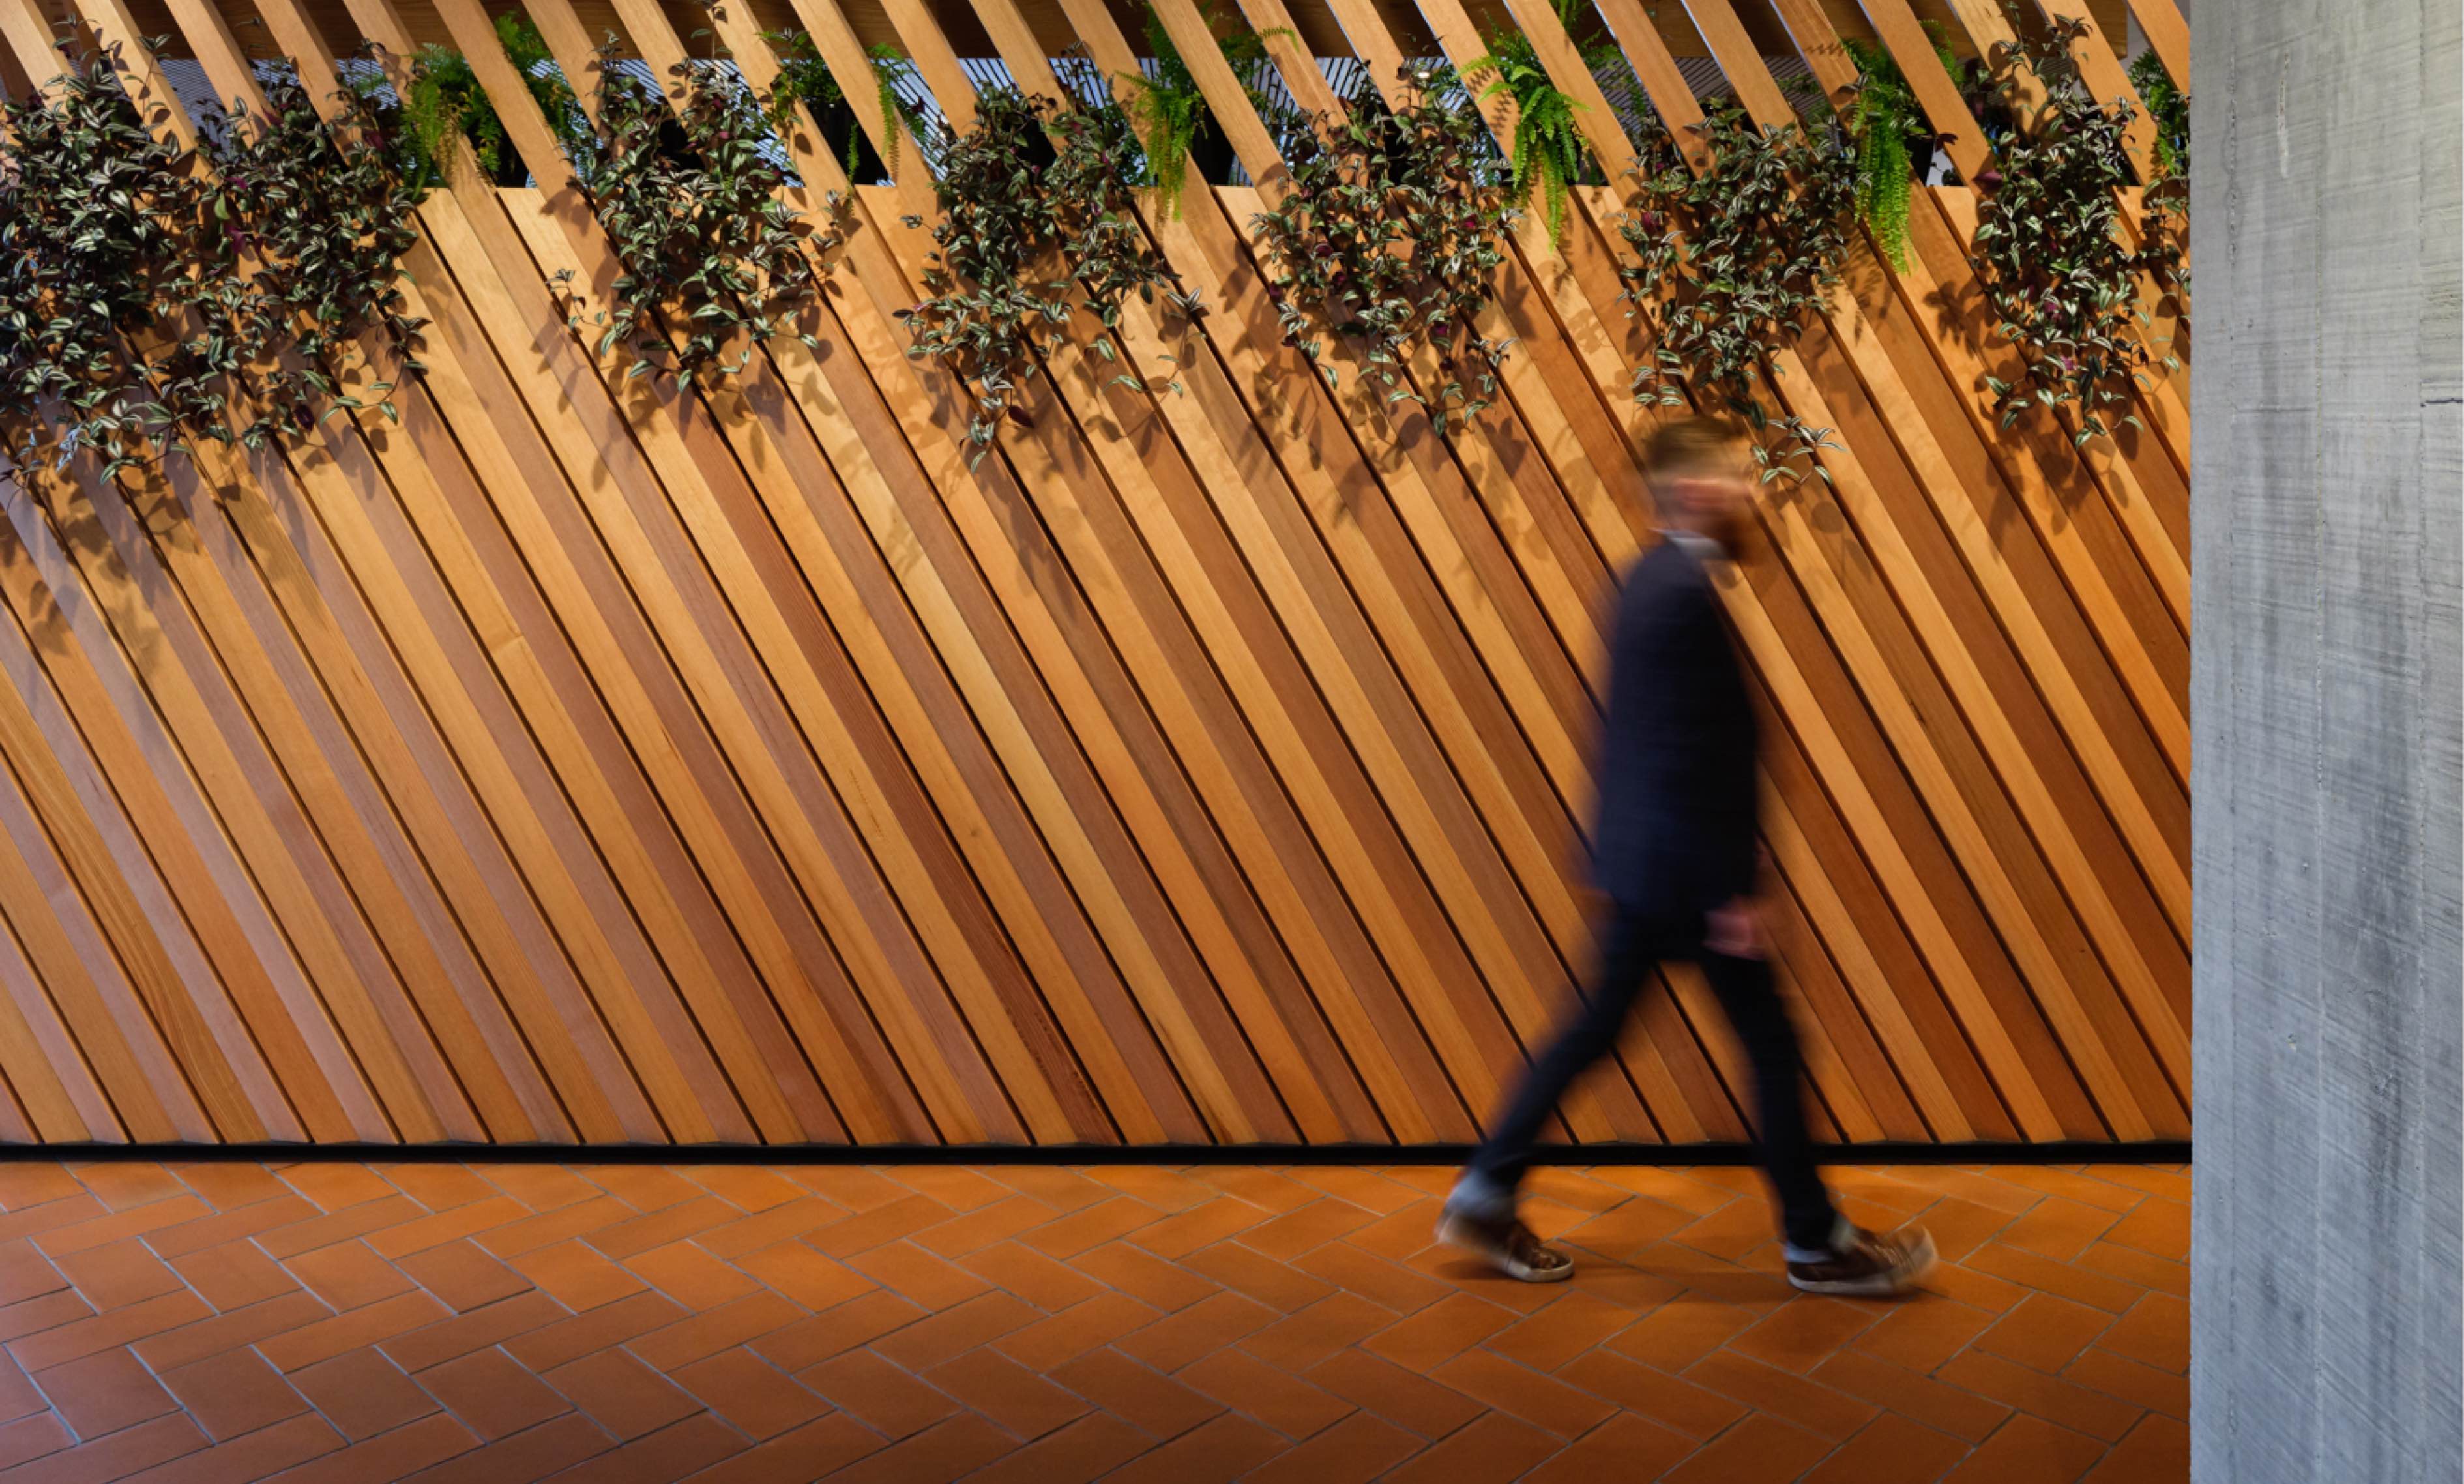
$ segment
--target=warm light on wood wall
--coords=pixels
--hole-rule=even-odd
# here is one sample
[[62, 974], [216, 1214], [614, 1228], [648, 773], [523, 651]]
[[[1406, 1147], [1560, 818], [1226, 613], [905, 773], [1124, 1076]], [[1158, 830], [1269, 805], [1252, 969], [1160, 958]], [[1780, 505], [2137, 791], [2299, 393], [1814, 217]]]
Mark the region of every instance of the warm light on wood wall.
[[[539, 191], [460, 183], [429, 199], [410, 266], [430, 371], [393, 424], [340, 420], [315, 453], [208, 459], [102, 486], [71, 469], [21, 472], [0, 548], [0, 1140], [1185, 1142], [1463, 1141], [1565, 1001], [1589, 951], [1579, 857], [1603, 602], [1644, 539], [1637, 451], [1661, 414], [1628, 396], [1635, 335], [1616, 296], [1616, 186], [1585, 189], [1564, 251], [1526, 227], [1494, 310], [1516, 343], [1496, 409], [1451, 444], [1284, 348], [1249, 252], [1255, 189], [1196, 189], [1159, 245], [1213, 312], [1179, 395], [1125, 392], [1089, 359], [1057, 355], [1032, 421], [971, 471], [950, 380], [903, 353], [926, 242], [897, 220], [933, 203], [912, 148], [893, 186], [869, 186], [813, 349], [791, 341], [698, 399], [631, 381], [568, 329], [547, 281], [564, 269], [600, 293], [615, 273], [606, 238], [556, 169]], [[1830, 312], [1782, 361], [1781, 396], [1838, 437], [1836, 480], [1773, 501], [1759, 556], [1728, 594], [1767, 714], [1773, 931], [1808, 1031], [1821, 1135], [1844, 1141], [2150, 1140], [2189, 1132], [2186, 372], [2145, 389], [2142, 430], [2078, 454], [2052, 421], [1998, 430], [1981, 379], [2003, 360], [1968, 260], [1975, 199], [1920, 190], [1904, 273], [1859, 246]], [[1932, 12], [1977, 51], [2004, 33], [1991, 0], [1604, 1], [1652, 104], [1679, 124], [1697, 105], [1676, 58], [1708, 52], [1758, 118], [1791, 117], [1766, 62], [1793, 45], [1827, 87], [1842, 81], [1837, 25], [1869, 14], [1897, 50]], [[861, 45], [892, 40], [950, 104], [963, 57], [997, 55], [1031, 85], [1066, 36], [1115, 72], [1135, 65], [1135, 18], [1102, 0], [769, 0], [715, 23], [739, 58], [791, 18], [849, 76]], [[171, 31], [223, 98], [253, 92], [247, 57], [293, 55], [312, 84], [359, 43], [485, 45], [494, 0], [76, 0], [105, 39]], [[1742, 1070], [1702, 986], [1683, 973], [1566, 1114], [1573, 1139], [1692, 1143], [1744, 1138]], [[1240, 0], [1250, 23], [1387, 60], [1431, 44], [1468, 61], [1486, 25], [1455, 0]], [[523, 0], [570, 76], [606, 27], [661, 67], [710, 19], [653, 0]], [[481, 75], [526, 160], [553, 158], [529, 97], [501, 66]], [[0, 0], [18, 69], [47, 75], [48, 0]], [[1954, 89], [1918, 90], [1970, 175], [1991, 161]], [[1272, 143], [1235, 94], [1213, 100], [1254, 179], [1270, 180]], [[2162, 55], [2183, 33], [2173, 0], [2129, 0]], [[795, 164], [816, 189], [844, 184], [829, 148], [800, 135]], [[2121, 35], [2121, 0], [2039, 0]], [[1604, 103], [1583, 117], [1604, 153], [1622, 143]], [[1127, 341], [1165, 343], [1139, 310]]]

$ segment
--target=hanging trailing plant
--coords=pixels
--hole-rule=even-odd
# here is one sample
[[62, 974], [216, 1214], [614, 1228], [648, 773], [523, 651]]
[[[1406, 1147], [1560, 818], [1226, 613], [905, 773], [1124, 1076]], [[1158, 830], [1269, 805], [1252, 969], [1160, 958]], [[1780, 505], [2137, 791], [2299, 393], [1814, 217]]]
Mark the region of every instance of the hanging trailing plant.
[[[1555, 85], [1527, 33], [1509, 27], [1490, 34], [1487, 53], [1463, 66], [1463, 76], [1471, 83], [1490, 77], [1480, 98], [1512, 97], [1519, 111], [1510, 153], [1515, 200], [1528, 209], [1536, 191], [1542, 197], [1544, 219], [1552, 246], [1563, 248], [1573, 186], [1601, 181], [1574, 115], [1586, 105]], [[1622, 59], [1617, 45], [1595, 28], [1575, 43], [1587, 70], [1595, 73]], [[1551, 0], [1561, 26], [1573, 38], [1587, 0]]]
[[[1931, 152], [1937, 139], [1928, 129], [1913, 91], [1889, 52], [1879, 42], [1845, 39], [1842, 44], [1859, 71], [1859, 78], [1840, 113], [1840, 124], [1856, 152], [1856, 205], [1879, 249], [1896, 270], [1905, 271], [1915, 157]], [[1923, 22], [1938, 60], [1956, 78], [1959, 64], [1938, 22]]]
[[[1277, 304], [1286, 342], [1305, 350], [1332, 386], [1340, 379], [1324, 355], [1329, 338], [1348, 344], [1384, 393], [1384, 402], [1420, 402], [1439, 432], [1490, 405], [1508, 341], [1485, 338], [1476, 329], [1507, 254], [1502, 243], [1518, 214], [1485, 126], [1469, 108], [1447, 100], [1428, 74], [1405, 68], [1405, 101], [1390, 110], [1372, 94], [1362, 96], [1346, 120], [1319, 118], [1287, 156], [1292, 178], [1279, 207], [1255, 217], [1268, 255], [1269, 294]], [[1426, 398], [1405, 378], [1409, 358], [1420, 345], [1434, 350], [1443, 382]]]
[[1696, 130], [1708, 149], [1709, 167], [1692, 173], [1664, 135], [1646, 153], [1630, 207], [1618, 220], [1619, 231], [1637, 258], [1620, 269], [1629, 313], [1646, 327], [1654, 343], [1632, 382], [1638, 402], [1727, 411], [1748, 424], [1764, 482], [1829, 476], [1815, 451], [1830, 447], [1829, 431], [1770, 405], [1772, 353], [1793, 343], [1837, 284], [1855, 225], [1855, 162], [1825, 134], [1782, 126], [1758, 129], [1732, 100], [1714, 106]]
[[[901, 313], [913, 334], [910, 355], [936, 360], [966, 383], [975, 401], [968, 430], [975, 463], [989, 451], [1004, 418], [1025, 426], [1024, 394], [1045, 354], [1079, 315], [1074, 294], [1104, 332], [1113, 331], [1131, 295], [1194, 319], [1199, 310], [1133, 219], [1133, 193], [1142, 179], [1133, 126], [1116, 101], [1092, 105], [1074, 96], [1065, 101], [997, 86], [978, 97], [976, 123], [964, 134], [945, 138], [936, 192], [940, 214], [932, 230], [935, 249], [923, 274], [927, 299]], [[1091, 342], [1108, 362], [1118, 356], [1107, 332]], [[1124, 371], [1112, 380], [1136, 391], [1147, 389], [1142, 379]]]
[[[916, 100], [928, 93], [913, 61], [887, 43], [869, 48], [868, 56], [885, 101], [894, 108], [928, 172], [939, 170], [938, 148], [944, 131], [936, 127], [925, 106]], [[885, 161], [885, 169], [895, 167], [895, 159]], [[898, 143], [896, 130], [890, 133], [894, 146]]]
[[[304, 429], [319, 416], [362, 404], [341, 393], [334, 374], [361, 356], [356, 340], [363, 334], [384, 338], [410, 376], [422, 372], [415, 352], [420, 320], [406, 314], [399, 260], [417, 243], [416, 207], [426, 191], [414, 144], [398, 129], [388, 127], [363, 94], [346, 88], [336, 123], [329, 127], [294, 76], [265, 86], [266, 111], [254, 127], [227, 130], [208, 145], [215, 175], [208, 213], [226, 234], [230, 250], [250, 268], [244, 284], [201, 273], [194, 304], [208, 315], [207, 335], [220, 334], [261, 365], [254, 382], [264, 418]], [[294, 351], [290, 364], [275, 364], [276, 350]], [[393, 383], [378, 380], [369, 388], [382, 396]], [[386, 417], [396, 415], [390, 401], [380, 404]]]
[[[779, 76], [770, 96], [770, 120], [782, 133], [789, 127], [794, 108], [802, 102], [824, 131], [843, 122], [846, 133], [843, 164], [851, 181], [861, 178], [866, 141], [852, 115], [853, 102], [821, 56], [809, 33], [799, 30], [761, 33], [778, 54]], [[901, 122], [920, 134], [923, 122], [899, 91], [898, 82], [911, 64], [892, 47], [882, 43], [869, 50], [874, 104], [878, 109], [886, 150], [880, 161], [883, 174], [895, 172]]]
[[577, 331], [598, 332], [597, 355], [624, 346], [638, 358], [627, 376], [669, 375], [680, 383], [741, 372], [761, 343], [795, 329], [802, 313], [819, 300], [825, 258], [844, 238], [841, 197], [830, 196], [831, 219], [816, 226], [784, 203], [781, 193], [791, 182], [769, 149], [776, 97], [758, 97], [733, 67], [708, 61], [681, 63], [670, 70], [683, 84], [677, 111], [646, 76], [619, 65], [613, 37], [598, 51], [597, 122], [572, 148], [576, 182], [607, 234], [623, 270], [612, 285], [612, 305], [583, 325], [580, 295], [567, 291]]
[[143, 358], [127, 336], [156, 329], [176, 313], [191, 251], [201, 251], [204, 185], [178, 147], [150, 134], [123, 90], [113, 51], [87, 56], [36, 98], [5, 102], [12, 169], [0, 174], [0, 405], [13, 460], [31, 465], [42, 456], [48, 437], [38, 413], [47, 410], [58, 425], [55, 452], [61, 461], [84, 447], [102, 460], [107, 473], [159, 457], [186, 422], [219, 412], [219, 394], [209, 385], [214, 369]]
[[2087, 36], [2083, 23], [2057, 20], [2043, 38], [2019, 42], [2005, 57], [2001, 81], [2006, 97], [2022, 70], [2034, 76], [2045, 96], [2028, 124], [2002, 142], [1998, 172], [1982, 180], [1973, 263], [1996, 318], [1996, 333], [2017, 351], [2022, 367], [2016, 380], [1984, 379], [2006, 428], [2033, 409], [2075, 408], [2078, 445], [2139, 421], [2124, 410], [2154, 359], [2139, 329], [2148, 318], [2137, 304], [2141, 273], [2161, 282], [2181, 282], [2182, 254], [2178, 238], [2161, 207], [2142, 219], [2137, 249], [2123, 242], [2121, 193], [2133, 183], [2126, 138], [2135, 112], [2126, 100], [2100, 103], [2078, 72], [2075, 48]]
[[[341, 95], [348, 145], [339, 143], [293, 82], [270, 89], [270, 111], [216, 146], [217, 179], [147, 127], [124, 88], [116, 49], [84, 57], [36, 98], [5, 104], [12, 169], [0, 173], [0, 424], [12, 458], [25, 464], [92, 451], [107, 477], [209, 440], [257, 448], [364, 404], [338, 389], [360, 333], [389, 338], [417, 375], [411, 352], [419, 323], [401, 313], [398, 256], [412, 241], [413, 164], [358, 95]], [[253, 400], [257, 415], [236, 420], [232, 406]]]
[[[422, 167], [422, 183], [430, 187], [444, 185], [454, 136], [468, 140], [483, 174], [492, 184], [519, 186], [530, 178], [530, 167], [513, 149], [501, 120], [465, 55], [450, 46], [432, 42], [412, 56], [408, 91], [401, 105], [402, 119]], [[561, 142], [569, 143], [584, 130], [577, 98], [553, 65], [552, 55], [533, 21], [517, 10], [495, 17], [495, 26], [500, 47], [521, 76]]]
[[[1215, 120], [1196, 77], [1151, 3], [1144, 14], [1144, 34], [1155, 62], [1155, 74], [1122, 74], [1129, 92], [1125, 106], [1137, 130], [1147, 167], [1146, 183], [1155, 189], [1158, 209], [1177, 218], [1193, 153], [1214, 134]], [[1259, 33], [1221, 17], [1214, 0], [1204, 0], [1199, 9], [1199, 20], [1219, 35], [1220, 51], [1251, 100], [1274, 130], [1278, 114], [1288, 112], [1271, 98], [1265, 86], [1273, 66], [1265, 43], [1267, 36], [1294, 34], [1283, 30]]]

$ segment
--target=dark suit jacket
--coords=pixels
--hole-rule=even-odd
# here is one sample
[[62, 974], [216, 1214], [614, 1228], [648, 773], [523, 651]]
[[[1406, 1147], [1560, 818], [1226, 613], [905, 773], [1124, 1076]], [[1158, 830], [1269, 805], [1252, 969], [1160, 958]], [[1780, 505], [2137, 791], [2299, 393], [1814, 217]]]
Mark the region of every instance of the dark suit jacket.
[[1683, 543], [1669, 538], [1639, 559], [1622, 583], [1612, 641], [1608, 701], [1600, 758], [1594, 852], [1596, 884], [1620, 906], [1686, 917], [1714, 908], [1753, 888], [1757, 872], [1756, 722], [1735, 647], [1708, 574]]

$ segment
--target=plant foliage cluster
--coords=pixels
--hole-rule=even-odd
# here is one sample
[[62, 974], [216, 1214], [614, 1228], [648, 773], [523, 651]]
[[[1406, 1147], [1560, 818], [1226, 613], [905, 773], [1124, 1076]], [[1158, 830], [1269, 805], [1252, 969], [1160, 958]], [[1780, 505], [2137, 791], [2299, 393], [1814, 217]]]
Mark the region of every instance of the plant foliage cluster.
[[[940, 215], [931, 229], [935, 248], [923, 277], [928, 298], [902, 313], [913, 332], [912, 355], [935, 360], [961, 379], [974, 397], [968, 435], [977, 462], [990, 449], [1003, 418], [1027, 423], [1023, 402], [1043, 356], [1083, 311], [1102, 328], [1092, 344], [1108, 361], [1118, 359], [1110, 336], [1132, 294], [1194, 319], [1198, 311], [1133, 216], [1133, 193], [1143, 175], [1133, 124], [1119, 103], [1053, 98], [1002, 87], [985, 90], [976, 100], [977, 120], [966, 133], [943, 139], [936, 194]], [[1146, 383], [1125, 371], [1115, 380], [1138, 391]]]
[[[363, 404], [343, 390], [365, 337], [382, 338], [414, 376], [417, 331], [398, 283], [421, 195], [443, 180], [459, 135], [494, 180], [527, 177], [466, 57], [433, 46], [415, 57], [402, 99], [367, 82], [344, 94], [330, 127], [294, 79], [271, 84], [265, 109], [210, 137], [196, 159], [150, 128], [113, 55], [89, 56], [37, 98], [6, 104], [11, 167], [0, 175], [0, 426], [15, 458], [92, 449], [111, 472], [209, 440], [253, 448]], [[1527, 36], [1500, 32], [1464, 74], [1520, 110], [1511, 151], [1502, 157], [1454, 72], [1406, 69], [1396, 103], [1366, 87], [1331, 118], [1270, 108], [1266, 44], [1205, 11], [1224, 56], [1282, 135], [1291, 176], [1275, 207], [1255, 218], [1283, 334], [1338, 385], [1338, 345], [1388, 403], [1419, 403], [1441, 434], [1491, 404], [1507, 344], [1480, 329], [1521, 207], [1536, 201], [1561, 239], [1572, 190], [1595, 169], [1570, 96], [1554, 87]], [[795, 184], [773, 139], [801, 105], [847, 123], [850, 175], [859, 165], [850, 97], [803, 33], [764, 33], [781, 56], [777, 83], [758, 93], [721, 60], [679, 64], [670, 93], [602, 48], [593, 116], [583, 111], [527, 19], [506, 15], [496, 37], [542, 107], [620, 263], [607, 308], [576, 331], [682, 384], [741, 371], [763, 341], [803, 329], [847, 221], [842, 200], [814, 221], [785, 204]], [[1616, 224], [1634, 257], [1620, 268], [1629, 311], [1650, 333], [1637, 400], [1734, 413], [1751, 428], [1765, 481], [1818, 475], [1829, 435], [1778, 405], [1773, 360], [1823, 308], [1860, 218], [1890, 259], [1904, 265], [1913, 152], [1930, 144], [1910, 85], [1881, 47], [1850, 42], [1860, 75], [1827, 128], [1758, 127], [1731, 101], [1698, 124], [1705, 164], [1690, 169], [1664, 131], [1643, 139], [1631, 207]], [[919, 134], [940, 207], [910, 352], [948, 367], [970, 390], [969, 441], [979, 461], [1081, 314], [1095, 321], [1089, 348], [1115, 362], [1120, 316], [1133, 294], [1194, 322], [1199, 314], [1133, 214], [1141, 186], [1176, 209], [1193, 146], [1215, 127], [1190, 68], [1150, 9], [1154, 75], [1133, 78], [1126, 107], [1082, 56], [1063, 98], [986, 90], [968, 133]], [[2000, 160], [1982, 179], [1974, 261], [1997, 328], [2019, 355], [2015, 381], [1987, 380], [2006, 427], [2034, 408], [2074, 408], [2078, 442], [2112, 431], [2152, 362], [2138, 299], [2146, 279], [2187, 295], [2180, 229], [2189, 102], [2149, 56], [2132, 70], [2157, 128], [2145, 213], [2124, 223], [2131, 105], [2096, 99], [2076, 63], [2085, 27], [2057, 21], [1983, 68], [1934, 49], [1977, 109]], [[898, 86], [908, 62], [877, 50], [870, 82], [889, 140], [921, 121]], [[1576, 44], [1596, 74], [1616, 50], [1595, 32]], [[1583, 0], [1552, 0], [1572, 35]]]
[[[851, 181], [864, 176], [865, 138], [853, 116], [854, 102], [837, 77], [829, 70], [809, 34], [800, 29], [761, 33], [778, 55], [779, 77], [770, 95], [770, 122], [782, 133], [788, 128], [795, 106], [802, 102], [825, 134], [835, 127], [844, 128], [843, 164]], [[919, 136], [923, 131], [922, 119], [900, 92], [900, 84], [912, 74], [913, 64], [886, 42], [872, 47], [868, 54], [872, 73], [870, 102], [876, 107], [888, 151], [880, 158], [883, 174], [898, 168], [897, 144], [902, 123]]]
[[[1847, 39], [1842, 43], [1860, 72], [1854, 93], [1841, 110], [1841, 125], [1856, 155], [1856, 207], [1881, 253], [1899, 270], [1907, 269], [1908, 227], [1916, 160], [1929, 157], [1936, 143], [1910, 84], [1888, 51], [1880, 42]], [[1955, 79], [1961, 69], [1939, 23], [1927, 19], [1924, 24], [1937, 59]]]
[[[531, 177], [529, 166], [513, 148], [500, 119], [465, 55], [449, 46], [432, 42], [412, 56], [409, 84], [399, 112], [419, 166], [418, 180], [426, 188], [444, 185], [452, 156], [452, 139], [458, 134], [469, 142], [482, 174], [495, 185], [519, 186]], [[551, 54], [535, 24], [517, 10], [495, 17], [495, 27], [500, 46], [522, 77], [561, 142], [570, 143], [587, 128], [575, 95], [553, 65]]]
[[[1333, 385], [1338, 374], [1324, 357], [1330, 336], [1353, 347], [1388, 402], [1421, 402], [1438, 431], [1490, 405], [1508, 341], [1485, 337], [1478, 327], [1506, 254], [1504, 240], [1518, 216], [1505, 170], [1479, 117], [1440, 91], [1431, 76], [1405, 69], [1405, 98], [1393, 109], [1365, 93], [1344, 120], [1319, 118], [1287, 156], [1292, 178], [1280, 206], [1256, 217], [1267, 252], [1270, 295], [1277, 304], [1287, 342], [1303, 348]], [[1441, 382], [1427, 397], [1414, 390], [1406, 367], [1419, 347], [1434, 350]]]
[[1836, 285], [1856, 226], [1856, 162], [1826, 134], [1781, 126], [1758, 129], [1735, 103], [1716, 105], [1697, 128], [1709, 161], [1700, 173], [1688, 169], [1665, 135], [1643, 158], [1632, 205], [1617, 224], [1636, 259], [1620, 268], [1629, 312], [1649, 330], [1652, 344], [1633, 382], [1638, 401], [1729, 412], [1749, 426], [1764, 482], [1829, 476], [1814, 454], [1830, 444], [1829, 431], [1767, 404], [1771, 352], [1793, 343]]
[[2132, 61], [2128, 75], [2155, 128], [2154, 154], [2151, 175], [2156, 181], [2187, 183], [2189, 169], [2189, 95], [2176, 87], [2154, 50], [2147, 50]]
[[[1572, 191], [1576, 185], [1605, 183], [1585, 142], [1575, 114], [1586, 105], [1555, 85], [1528, 34], [1508, 27], [1490, 34], [1486, 53], [1462, 69], [1467, 81], [1490, 78], [1480, 98], [1511, 97], [1518, 107], [1510, 162], [1516, 201], [1529, 210], [1537, 192], [1551, 243], [1562, 249], [1569, 221]], [[1573, 42], [1587, 70], [1595, 74], [1624, 63], [1616, 42], [1594, 27]], [[1551, 0], [1560, 25], [1572, 39], [1587, 7], [1586, 0]]]
[[597, 120], [572, 146], [576, 181], [609, 239], [623, 270], [612, 285], [612, 306], [594, 318], [602, 357], [622, 344], [638, 358], [628, 375], [666, 373], [680, 382], [740, 372], [759, 344], [781, 334], [797, 334], [801, 316], [820, 298], [826, 256], [844, 238], [839, 198], [831, 198], [832, 219], [817, 225], [787, 205], [781, 193], [792, 182], [770, 149], [779, 90], [758, 97], [733, 67], [708, 61], [675, 65], [681, 99], [673, 113], [658, 88], [637, 72], [619, 66], [613, 40], [598, 53]]
[[[1192, 70], [1151, 3], [1145, 11], [1144, 34], [1155, 64], [1154, 74], [1123, 75], [1129, 92], [1125, 106], [1136, 128], [1146, 164], [1146, 184], [1155, 188], [1157, 207], [1168, 215], [1178, 215], [1193, 152], [1216, 137], [1217, 123]], [[1265, 45], [1268, 36], [1293, 34], [1287, 32], [1255, 33], [1224, 19], [1213, 0], [1202, 0], [1199, 16], [1218, 36], [1219, 50], [1271, 133], [1281, 141], [1294, 133], [1298, 115], [1269, 93], [1273, 65]], [[1222, 148], [1221, 162], [1200, 162], [1228, 166], [1228, 145]]]
[[1997, 321], [1997, 333], [2016, 349], [2022, 365], [2016, 380], [1986, 379], [2006, 428], [2035, 407], [2076, 409], [2079, 444], [2139, 421], [2123, 410], [2155, 358], [2140, 330], [2148, 319], [2138, 304], [2141, 276], [2179, 286], [2183, 260], [2178, 218], [2157, 204], [2140, 219], [2136, 248], [2124, 241], [2122, 191], [2134, 182], [2126, 138], [2135, 112], [2125, 99], [2100, 103], [2080, 76], [2075, 55], [2086, 30], [2079, 22], [2057, 22], [2044, 38], [2022, 42], [2003, 59], [2001, 81], [2006, 97], [2022, 71], [2035, 76], [2045, 96], [2031, 119], [2001, 142], [1998, 178], [1983, 180], [1973, 262]]
[[[296, 81], [275, 82], [262, 116], [240, 112], [203, 162], [154, 133], [125, 89], [116, 51], [84, 57], [38, 98], [6, 104], [12, 170], [0, 175], [0, 409], [11, 456], [26, 462], [91, 450], [109, 475], [208, 440], [255, 449], [364, 404], [341, 389], [367, 334], [389, 342], [410, 375], [419, 321], [406, 315], [398, 261], [415, 240], [416, 167], [401, 133], [387, 130], [364, 96], [343, 93], [339, 131], [326, 125]], [[381, 398], [394, 386], [379, 380], [367, 388]]]

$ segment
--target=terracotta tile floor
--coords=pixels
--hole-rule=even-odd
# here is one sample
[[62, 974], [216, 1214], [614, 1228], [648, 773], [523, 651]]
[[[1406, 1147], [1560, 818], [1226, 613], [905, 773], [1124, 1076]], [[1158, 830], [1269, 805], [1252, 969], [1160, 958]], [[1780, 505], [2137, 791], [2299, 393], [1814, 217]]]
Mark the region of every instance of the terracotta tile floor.
[[1394, 1480], [1961, 1481], [2185, 1480], [2187, 1170], [2177, 1168], [1841, 1168], [1834, 1176], [1866, 1225], [1926, 1221], [1948, 1258], [1929, 1295], [1890, 1306], [1794, 1298], [1778, 1280], [1763, 1197], [1744, 1170], [1602, 1168], [1536, 1176], [1533, 1225], [1581, 1250], [1573, 1283], [1535, 1289], [1492, 1278], [1427, 1243], [1442, 1168], [929, 1168], [0, 1163], [0, 1481], [26, 1480]]

